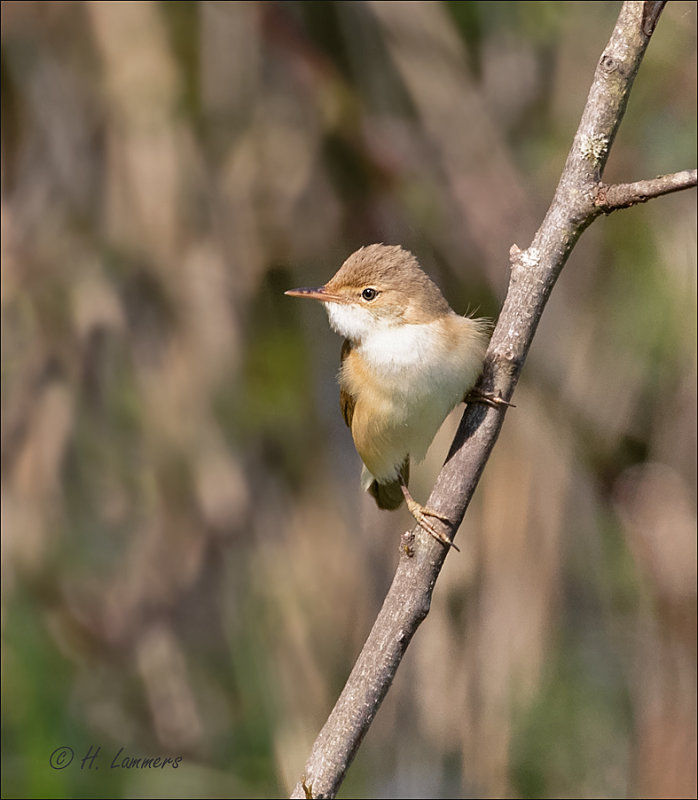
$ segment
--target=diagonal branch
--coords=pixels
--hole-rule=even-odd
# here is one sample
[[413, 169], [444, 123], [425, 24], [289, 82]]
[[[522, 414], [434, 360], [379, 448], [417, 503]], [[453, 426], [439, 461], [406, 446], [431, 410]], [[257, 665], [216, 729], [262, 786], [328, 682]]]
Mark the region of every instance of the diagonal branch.
[[599, 184], [595, 204], [603, 213], [608, 214], [615, 210], [632, 206], [660, 196], [696, 186], [698, 182], [698, 170], [686, 170], [650, 179], [628, 183], [608, 185]]
[[[596, 203], [603, 170], [625, 109], [629, 93], [663, 3], [624, 2], [612, 36], [599, 61], [583, 115], [550, 208], [531, 245], [524, 252], [514, 245], [511, 250], [511, 278], [506, 298], [490, 344], [480, 388], [511, 398], [547, 299], [575, 243], [586, 227], [605, 210]], [[387, 691], [412, 636], [428, 612], [433, 588], [448, 550], [417, 528], [403, 537], [402, 553], [397, 571], [382, 608], [343, 691], [313, 747], [303, 775], [291, 797], [333, 797]], [[503, 423], [504, 410], [470, 405], [466, 410], [447, 459], [427, 504], [451, 520], [454, 530], [459, 526]]]

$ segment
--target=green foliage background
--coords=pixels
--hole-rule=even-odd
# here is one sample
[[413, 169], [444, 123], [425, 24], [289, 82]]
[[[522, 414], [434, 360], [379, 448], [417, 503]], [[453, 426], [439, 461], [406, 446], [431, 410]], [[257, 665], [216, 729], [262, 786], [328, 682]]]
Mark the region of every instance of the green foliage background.
[[[335, 375], [340, 345], [319, 308], [283, 297], [285, 288], [323, 283], [355, 248], [377, 240], [412, 248], [457, 310], [496, 317], [508, 280], [508, 247], [528, 245], [555, 188], [599, 56], [614, 23], [619, 3], [547, 2], [2, 2], [2, 253], [3, 797], [267, 797], [287, 794], [340, 690], [391, 580], [407, 512], [379, 513], [359, 490], [359, 462], [339, 414]], [[449, 557], [428, 616], [342, 788], [342, 796], [695, 797], [696, 671], [696, 276], [695, 192], [685, 192], [598, 220], [579, 242], [551, 299], [502, 434], [458, 539], [463, 552]], [[639, 75], [605, 178], [627, 182], [694, 166], [696, 148], [696, 4], [671, 1], [664, 12]], [[424, 499], [448, 446], [458, 415], [448, 421], [412, 485]], [[118, 749], [134, 757], [183, 756], [177, 770], [110, 769]], [[71, 746], [75, 761], [60, 771], [48, 759], [59, 746]], [[79, 766], [90, 747], [100, 747], [99, 770]]]

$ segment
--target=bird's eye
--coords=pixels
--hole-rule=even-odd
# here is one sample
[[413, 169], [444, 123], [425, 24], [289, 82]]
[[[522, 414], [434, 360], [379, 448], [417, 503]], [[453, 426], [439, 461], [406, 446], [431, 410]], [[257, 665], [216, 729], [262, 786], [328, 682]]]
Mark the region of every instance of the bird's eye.
[[364, 300], [369, 301], [374, 300], [378, 293], [376, 289], [368, 287], [361, 292], [361, 296]]

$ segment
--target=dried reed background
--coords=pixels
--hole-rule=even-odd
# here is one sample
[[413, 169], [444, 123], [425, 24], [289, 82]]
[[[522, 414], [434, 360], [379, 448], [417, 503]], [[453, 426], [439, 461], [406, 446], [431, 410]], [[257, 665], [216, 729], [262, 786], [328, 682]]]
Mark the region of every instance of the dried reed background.
[[[338, 411], [335, 374], [339, 347], [321, 311], [284, 298], [283, 289], [322, 282], [361, 244], [382, 240], [411, 247], [459, 311], [495, 316], [507, 281], [509, 245], [527, 245], [554, 189], [595, 65], [617, 13], [617, 3], [2, 2], [2, 296], [3, 796], [21, 797], [274, 796], [288, 792], [371, 624], [391, 577], [407, 513], [379, 513], [359, 490], [359, 462]], [[344, 796], [695, 797], [696, 693], [696, 270], [695, 193], [680, 193], [596, 222], [577, 247], [553, 296], [495, 452], [436, 591], [431, 614], [420, 630], [343, 789]], [[696, 4], [668, 4], [643, 65], [609, 167], [608, 180], [632, 180], [694, 166], [696, 145]], [[132, 755], [183, 755], [181, 768], [167, 771], [108, 770], [110, 756], [123, 746]], [[51, 770], [48, 756], [61, 744], [84, 756], [91, 744], [104, 748], [103, 770]], [[455, 426], [450, 419], [414, 482], [415, 496], [424, 498]]]

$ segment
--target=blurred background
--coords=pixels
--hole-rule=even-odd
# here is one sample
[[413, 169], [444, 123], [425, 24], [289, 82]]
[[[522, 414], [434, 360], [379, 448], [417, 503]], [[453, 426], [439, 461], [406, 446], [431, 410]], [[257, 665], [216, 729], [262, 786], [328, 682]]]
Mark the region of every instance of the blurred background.
[[[360, 464], [340, 414], [336, 381], [340, 344], [320, 306], [284, 297], [285, 288], [324, 283], [355, 248], [371, 242], [399, 243], [413, 250], [458, 312], [496, 317], [507, 286], [509, 246], [527, 247], [554, 192], [595, 68], [621, 6], [612, 2], [6, 2], [2, 2], [2, 796], [11, 797], [283, 797], [294, 784], [378, 611], [396, 565], [400, 534], [413, 524], [406, 511], [379, 512], [359, 487]], [[449, 555], [431, 607], [341, 791], [343, 797], [690, 797], [696, 794], [696, 194], [686, 191], [598, 220], [580, 240], [550, 300], [499, 441], [457, 540], [463, 553]], [[696, 166], [696, 4], [671, 1], [664, 12], [641, 69], [606, 173], [607, 180], [629, 181]], [[460, 409], [447, 423], [412, 482], [413, 493], [424, 502], [454, 432]], [[124, 756], [182, 756], [178, 769], [109, 769], [120, 747]], [[60, 745], [73, 748], [73, 763], [53, 770], [48, 759]], [[100, 746], [99, 772], [81, 760]]]

